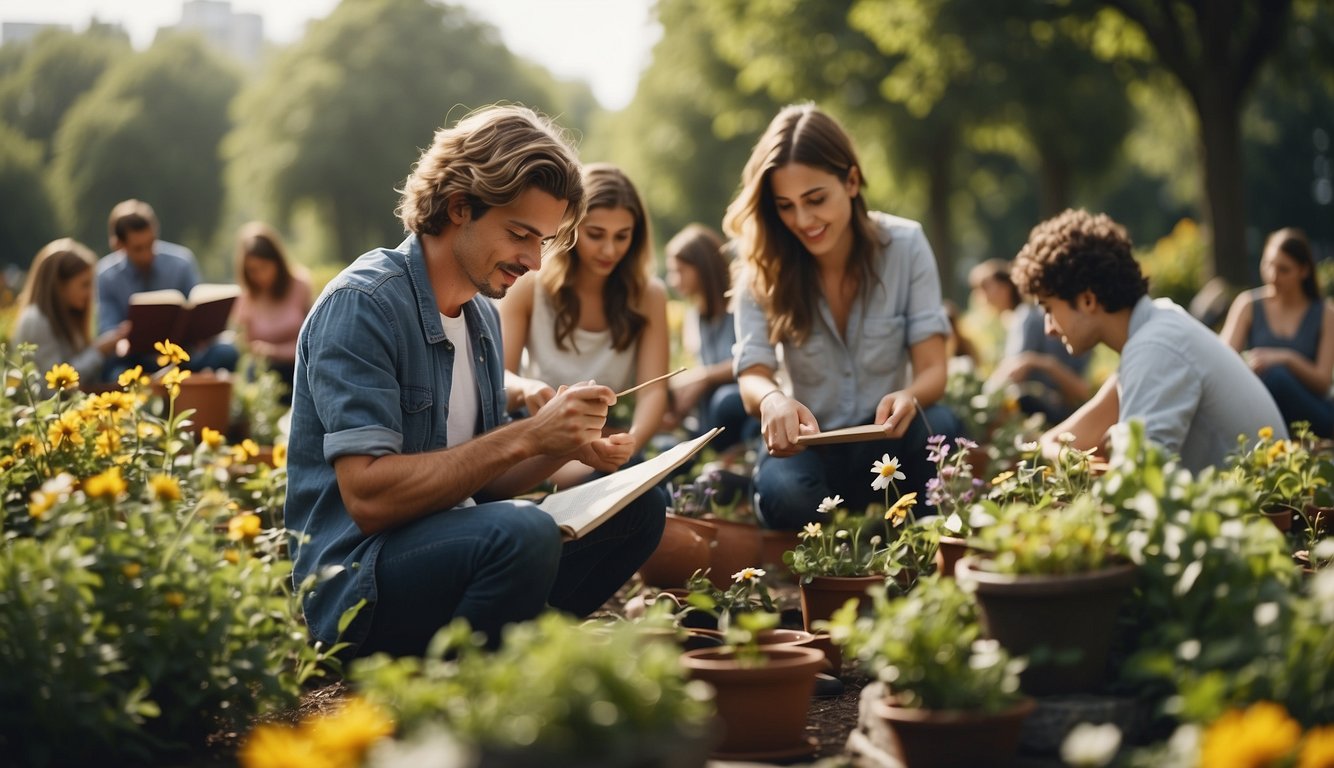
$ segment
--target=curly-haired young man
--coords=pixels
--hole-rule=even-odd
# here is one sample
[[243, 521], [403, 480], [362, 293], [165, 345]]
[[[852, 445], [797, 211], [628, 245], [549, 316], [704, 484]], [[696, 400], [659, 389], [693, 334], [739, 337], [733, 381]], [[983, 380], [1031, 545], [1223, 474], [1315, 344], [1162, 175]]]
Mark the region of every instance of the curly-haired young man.
[[1062, 434], [1074, 435], [1073, 446], [1084, 450], [1102, 447], [1112, 426], [1135, 419], [1142, 420], [1148, 438], [1181, 457], [1184, 466], [1194, 471], [1218, 464], [1236, 447], [1239, 434], [1253, 438], [1261, 427], [1272, 426], [1276, 434], [1287, 435], [1281, 414], [1267, 390], [1234, 350], [1169, 299], [1151, 300], [1147, 294], [1148, 284], [1132, 254], [1132, 244], [1124, 228], [1105, 215], [1068, 210], [1036, 226], [1016, 259], [1012, 275], [1017, 286], [1037, 301], [1045, 312], [1047, 333], [1059, 336], [1072, 354], [1081, 354], [1102, 342], [1122, 355], [1118, 369], [1086, 404], [1043, 436], [1042, 443], [1048, 454], [1057, 450]]
[[342, 614], [362, 600], [366, 603], [342, 637], [354, 655], [375, 652], [421, 655], [437, 629], [461, 617], [496, 643], [503, 625], [532, 618], [548, 604], [582, 616], [599, 607], [653, 553], [663, 531], [666, 496], [654, 487], [586, 537], [564, 544], [554, 520], [529, 501], [513, 500], [573, 457], [603, 470], [608, 447], [601, 431], [616, 394], [607, 387], [586, 382], [562, 389], [532, 418], [508, 422], [499, 318], [491, 299], [502, 297], [521, 274], [540, 268], [544, 253], [571, 246], [586, 205], [579, 164], [571, 147], [547, 120], [523, 107], [491, 107], [439, 131], [405, 183], [398, 212], [409, 234], [400, 245], [366, 252], [328, 284], [302, 327], [298, 341], [289, 446], [286, 527], [294, 533], [294, 579], [320, 579], [303, 600], [311, 635], [327, 645], [337, 640]]

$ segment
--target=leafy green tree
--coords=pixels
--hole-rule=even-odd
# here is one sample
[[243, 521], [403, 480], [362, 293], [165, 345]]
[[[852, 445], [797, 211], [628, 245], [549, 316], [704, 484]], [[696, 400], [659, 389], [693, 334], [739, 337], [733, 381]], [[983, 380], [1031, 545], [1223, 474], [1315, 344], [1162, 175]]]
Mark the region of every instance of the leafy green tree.
[[1291, 16], [1293, 0], [1213, 0], [1204, 3], [1191, 0], [1098, 0], [1102, 4], [1121, 13], [1144, 33], [1158, 62], [1175, 77], [1189, 95], [1197, 116], [1202, 160], [1206, 218], [1212, 229], [1214, 272], [1235, 286], [1249, 282], [1251, 271], [1246, 249], [1242, 159], [1243, 155], [1242, 109], [1263, 65], [1278, 51]]
[[55, 212], [48, 192], [42, 165], [41, 143], [27, 138], [10, 126], [0, 123], [0, 199], [6, 202], [0, 209], [0, 263], [25, 268], [42, 245], [59, 236]]
[[96, 27], [82, 34], [56, 30], [42, 32], [26, 47], [18, 67], [0, 81], [0, 117], [32, 139], [42, 142], [48, 160], [52, 141], [65, 114], [80, 97], [90, 90], [105, 71], [116, 61], [133, 55], [125, 33], [112, 33], [103, 28]]
[[394, 215], [397, 193], [412, 164], [438, 127], [455, 121], [471, 110], [499, 101], [523, 103], [551, 114], [576, 107], [566, 93], [556, 97], [532, 76], [532, 69], [501, 44], [497, 31], [462, 9], [421, 0], [345, 0], [324, 20], [312, 24], [305, 38], [277, 56], [265, 72], [239, 95], [233, 113], [238, 126], [225, 142], [233, 197], [247, 213], [286, 227], [299, 207], [313, 206], [331, 230], [334, 249], [326, 261], [347, 262], [369, 247], [400, 241], [403, 229]]
[[222, 165], [218, 147], [230, 125], [226, 109], [240, 86], [237, 72], [196, 36], [174, 35], [159, 39], [148, 51], [117, 63], [88, 94], [71, 108], [56, 136], [53, 172], [65, 222], [73, 236], [95, 248], [106, 242], [106, 218], [113, 205], [123, 199], [138, 198], [149, 202], [156, 210], [166, 238], [197, 247], [211, 237], [218, 225], [223, 198]]

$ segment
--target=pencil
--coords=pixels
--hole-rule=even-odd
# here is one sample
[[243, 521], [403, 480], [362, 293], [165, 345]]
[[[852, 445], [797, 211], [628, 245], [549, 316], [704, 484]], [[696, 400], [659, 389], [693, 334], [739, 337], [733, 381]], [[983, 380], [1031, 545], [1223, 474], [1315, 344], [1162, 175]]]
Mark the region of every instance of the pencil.
[[686, 367], [683, 366], [666, 374], [660, 376], [641, 383], [616, 394], [617, 399], [632, 393], [657, 382], [665, 380], [680, 373], [685, 371]]

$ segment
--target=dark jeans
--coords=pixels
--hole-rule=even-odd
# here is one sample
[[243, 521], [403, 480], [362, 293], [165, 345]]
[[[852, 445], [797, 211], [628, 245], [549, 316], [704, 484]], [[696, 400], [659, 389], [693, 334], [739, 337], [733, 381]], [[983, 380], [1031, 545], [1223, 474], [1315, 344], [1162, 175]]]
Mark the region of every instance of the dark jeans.
[[[961, 422], [945, 405], [935, 404], [916, 416], [903, 437], [896, 440], [879, 440], [812, 447], [792, 457], [780, 458], [761, 452], [755, 475], [756, 507], [761, 522], [765, 527], [782, 530], [798, 530], [808, 523], [822, 520], [817, 508], [824, 498], [842, 495], [845, 509], [860, 510], [875, 502], [885, 503], [885, 491], [872, 489], [872, 465], [886, 454], [898, 458], [906, 479], [895, 482], [900, 493], [917, 492], [922, 499], [927, 481], [935, 475], [935, 465], [928, 460], [926, 441], [931, 434], [943, 434], [951, 439], [961, 435]], [[891, 487], [890, 502], [895, 498]]]
[[[217, 342], [198, 353], [194, 350], [187, 350], [192, 357], [181, 368], [194, 372], [206, 370], [220, 370], [235, 371], [240, 356], [237, 349], [233, 344], [226, 342]], [[104, 363], [103, 380], [109, 382], [116, 382], [121, 374], [137, 365], [142, 366], [146, 374], [159, 370], [156, 353], [149, 354], [110, 358]]]
[[581, 617], [593, 612], [618, 590], [654, 551], [662, 535], [667, 498], [654, 487], [583, 538], [563, 543], [554, 521], [532, 503], [524, 501], [499, 501], [429, 515], [387, 533], [375, 567], [377, 602], [364, 608], [357, 621], [370, 621], [368, 636], [355, 652], [359, 656], [381, 651], [396, 655], [422, 655], [436, 631], [455, 618], [466, 618], [474, 629], [485, 633], [493, 647], [499, 644], [504, 625], [534, 618], [548, 605]]
[[1286, 366], [1276, 365], [1259, 374], [1260, 378], [1273, 397], [1283, 417], [1285, 425], [1299, 420], [1309, 422], [1312, 432], [1319, 437], [1327, 438], [1334, 437], [1334, 403], [1313, 393], [1294, 376]]
[[714, 449], [721, 451], [742, 441], [753, 442], [761, 432], [758, 420], [746, 414], [738, 384], [730, 383], [715, 388], [700, 408], [700, 427], [704, 432], [714, 427], [724, 427], [724, 431], [715, 437], [710, 444]]

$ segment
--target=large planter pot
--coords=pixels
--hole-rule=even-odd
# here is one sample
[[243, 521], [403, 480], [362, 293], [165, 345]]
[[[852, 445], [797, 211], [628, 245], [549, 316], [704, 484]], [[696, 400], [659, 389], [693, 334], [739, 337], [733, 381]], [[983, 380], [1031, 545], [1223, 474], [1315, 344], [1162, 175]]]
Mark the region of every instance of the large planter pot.
[[969, 554], [971, 550], [968, 546], [966, 539], [950, 536], [941, 536], [939, 540], [935, 560], [937, 572], [941, 577], [953, 578], [958, 561]]
[[675, 515], [667, 514], [662, 537], [656, 550], [638, 570], [645, 583], [658, 588], [670, 588], [683, 587], [695, 572], [709, 567], [711, 556], [710, 540], [706, 540], [691, 526]]
[[792, 574], [784, 562], [783, 557], [786, 552], [795, 548], [799, 542], [798, 536], [796, 531], [761, 529], [761, 549], [760, 562], [771, 574], [787, 576]]
[[1011, 766], [1016, 758], [1023, 722], [1036, 706], [1033, 698], [1025, 698], [1008, 709], [998, 713], [900, 708], [893, 705], [892, 701], [881, 698], [872, 701], [872, 714], [887, 724], [890, 743], [885, 745], [887, 751], [897, 756], [906, 768], [972, 768], [976, 766]]
[[[1136, 565], [1119, 563], [1093, 572], [1062, 575], [1006, 575], [985, 570], [985, 562], [968, 556], [959, 562], [955, 573], [960, 581], [974, 584], [984, 630], [1012, 655], [1030, 656], [1029, 664], [1021, 675], [1021, 688], [1030, 695], [1072, 694], [1096, 691], [1104, 683], [1106, 662], [1120, 604], [1136, 580]], [[1031, 656], [1038, 648], [1045, 652], [1036, 659]]]
[[1269, 521], [1280, 531], [1286, 533], [1291, 530], [1295, 513], [1291, 508], [1280, 506], [1262, 509], [1262, 516]]
[[715, 705], [723, 727], [723, 737], [711, 755], [719, 760], [782, 760], [798, 758], [813, 753], [817, 745], [805, 735], [805, 727], [817, 673], [825, 663], [822, 654], [815, 649], [800, 647], [771, 647], [762, 649], [766, 661], [760, 666], [741, 666], [732, 651], [723, 649], [701, 649], [682, 653], [682, 663], [691, 678], [708, 682], [715, 689]]
[[809, 632], [814, 632], [813, 623], [819, 620], [827, 620], [850, 599], [856, 599], [860, 602], [869, 587], [886, 583], [884, 576], [855, 576], [849, 577], [817, 576], [811, 578], [809, 583], [804, 582], [800, 584], [800, 599], [804, 629]]
[[710, 581], [720, 589], [725, 589], [732, 584], [734, 574], [748, 567], [759, 567], [761, 563], [762, 542], [759, 528], [753, 524], [712, 519], [708, 521], [715, 529], [715, 543], [712, 549], [710, 561]]
[[[225, 434], [228, 430], [230, 421], [230, 406], [232, 391], [232, 383], [230, 379], [221, 377], [211, 373], [195, 373], [180, 384], [180, 392], [175, 402], [175, 412], [179, 413], [193, 409], [194, 413], [190, 418], [189, 430], [197, 435], [205, 427], [214, 429]], [[166, 398], [166, 390], [159, 384], [153, 384], [154, 393]]]

